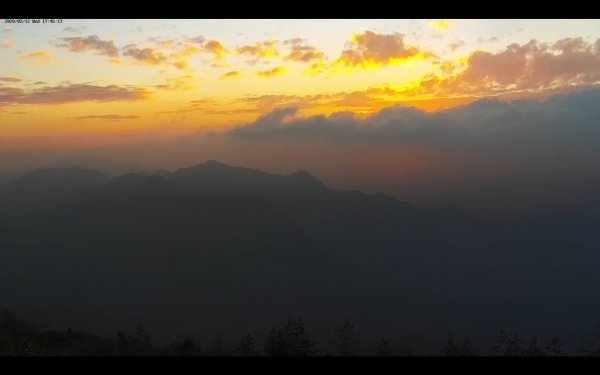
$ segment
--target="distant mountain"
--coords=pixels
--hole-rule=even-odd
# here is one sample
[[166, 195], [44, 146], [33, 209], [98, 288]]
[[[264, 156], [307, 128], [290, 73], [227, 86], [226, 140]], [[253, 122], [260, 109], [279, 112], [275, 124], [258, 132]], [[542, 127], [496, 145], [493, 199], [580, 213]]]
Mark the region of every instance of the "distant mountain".
[[34, 170], [0, 187], [0, 206], [8, 213], [27, 216], [54, 208], [62, 202], [71, 199], [79, 193], [109, 181], [109, 177], [101, 172], [90, 169], [75, 167], [69, 168], [49, 168]]
[[179, 169], [173, 172], [171, 176], [165, 176], [173, 179], [182, 185], [206, 192], [221, 194], [233, 193], [284, 198], [294, 194], [323, 193], [330, 190], [316, 178], [304, 171], [297, 172], [288, 176], [282, 176], [248, 168], [229, 166], [213, 160], [191, 167]]
[[91, 169], [74, 167], [68, 168], [53, 168], [39, 169], [26, 174], [13, 182], [11, 186], [16, 189], [41, 190], [43, 189], [62, 188], [68, 189], [89, 186], [107, 181], [109, 178], [104, 173]]
[[596, 246], [599, 242], [599, 220], [552, 219], [542, 218], [492, 222], [470, 217], [456, 208], [421, 209], [383, 194], [331, 190], [308, 172], [301, 171], [285, 176], [210, 161], [191, 167], [145, 174], [131, 173], [112, 178], [97, 171], [78, 168], [37, 170], [0, 189], [0, 305], [22, 307], [53, 321], [107, 333], [141, 324], [160, 337], [196, 332], [234, 334], [250, 328], [260, 332], [289, 313], [302, 316], [316, 328], [330, 329], [344, 319], [367, 329], [366, 334], [381, 338], [394, 332], [447, 339], [448, 332], [466, 332], [538, 327], [556, 334], [592, 323], [577, 311], [600, 312], [600, 305], [589, 292], [589, 286], [600, 281], [596, 267], [600, 259]]

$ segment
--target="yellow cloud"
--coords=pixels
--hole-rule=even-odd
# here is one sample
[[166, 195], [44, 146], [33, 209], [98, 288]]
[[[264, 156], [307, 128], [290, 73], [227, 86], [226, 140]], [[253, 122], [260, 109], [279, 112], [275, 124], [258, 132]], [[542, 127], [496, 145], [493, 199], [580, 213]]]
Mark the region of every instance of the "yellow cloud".
[[128, 56], [141, 63], [149, 65], [160, 65], [166, 61], [166, 56], [153, 48], [145, 48], [141, 49], [139, 48], [131, 47], [126, 50], [123, 54], [124, 56]]
[[384, 87], [375, 88], [388, 95], [409, 98], [434, 99], [516, 95], [522, 97], [562, 90], [570, 90], [594, 87], [598, 87], [598, 77], [600, 77], [600, 57], [594, 49], [594, 45], [580, 38], [566, 38], [553, 43], [542, 43], [534, 40], [522, 45], [514, 43], [497, 52], [490, 52], [477, 50], [466, 56], [435, 63], [437, 71], [430, 72], [408, 83], [400, 85], [389, 84]]
[[127, 120], [136, 119], [140, 118], [140, 116], [130, 115], [118, 115], [111, 114], [107, 115], [90, 115], [74, 117], [68, 117], [65, 119], [74, 120], [79, 120], [77, 121], [85, 120], [89, 120], [104, 121], [111, 122]]
[[53, 58], [52, 52], [47, 50], [38, 50], [40, 51], [35, 51], [26, 55], [21, 57], [21, 59], [29, 61], [37, 65], [45, 65], [57, 63], [65, 61], [61, 59], [57, 59]]
[[440, 19], [438, 20], [430, 21], [428, 22], [428, 26], [433, 29], [439, 31], [445, 31], [449, 29], [451, 25], [451, 21], [447, 19]]
[[18, 77], [12, 76], [8, 76], [4, 77], [0, 77], [0, 81], [5, 82], [14, 83], [23, 81], [22, 80], [22, 79]]
[[244, 45], [235, 49], [235, 53], [249, 55], [259, 57], [266, 57], [277, 56], [279, 53], [277, 49], [273, 47], [276, 43], [276, 41], [272, 40], [256, 43], [252, 45]]
[[290, 60], [300, 62], [308, 62], [321, 59], [324, 57], [324, 53], [320, 51], [314, 47], [305, 45], [298, 44], [294, 44], [289, 54], [284, 57], [285, 60]]
[[382, 66], [399, 64], [413, 60], [424, 60], [429, 58], [436, 57], [433, 53], [421, 50], [415, 46], [405, 44], [403, 35], [398, 33], [390, 34], [383, 34], [370, 31], [366, 31], [362, 34], [358, 33], [353, 35], [350, 41], [342, 52], [340, 56], [332, 65], [342, 68], [332, 72], [333, 73], [345, 72], [344, 68], [358, 68], [369, 69], [378, 68]]
[[47, 59], [51, 58], [52, 54], [51, 51], [43, 50], [39, 50], [41, 51], [36, 51], [26, 55], [22, 57], [21, 58], [25, 60]]
[[182, 70], [191, 70], [191, 68], [190, 68], [187, 60], [181, 60], [173, 63], [173, 64], [177, 69]]
[[209, 40], [203, 47], [205, 51], [212, 53], [215, 55], [216, 59], [221, 60], [225, 58], [226, 56], [227, 49], [217, 40]]
[[193, 75], [184, 75], [181, 76], [166, 78], [166, 83], [155, 86], [159, 89], [171, 91], [187, 91], [192, 90], [198, 88], [193, 82]]
[[271, 77], [284, 74], [286, 70], [285, 69], [284, 67], [275, 67], [275, 68], [268, 70], [262, 71], [258, 71], [255, 73], [259, 76], [264, 77]]
[[313, 75], [313, 76], [323, 72], [327, 69], [327, 64], [323, 61], [319, 61], [312, 63], [310, 66], [303, 70], [303, 74]]
[[226, 73], [218, 78], [222, 80], [225, 79], [229, 79], [234, 78], [239, 76], [241, 74], [237, 71], [231, 71], [227, 73]]

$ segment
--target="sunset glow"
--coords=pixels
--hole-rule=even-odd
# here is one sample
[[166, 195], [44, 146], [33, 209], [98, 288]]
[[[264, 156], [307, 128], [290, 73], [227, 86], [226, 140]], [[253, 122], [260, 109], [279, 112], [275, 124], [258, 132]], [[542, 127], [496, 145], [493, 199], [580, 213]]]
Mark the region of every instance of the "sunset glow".
[[66, 20], [61, 24], [18, 24], [4, 28], [0, 34], [0, 147], [4, 149], [71, 147], [119, 143], [178, 136], [187, 132], [208, 129], [218, 131], [253, 121], [263, 114], [282, 107], [299, 107], [303, 116], [350, 111], [362, 117], [392, 105], [413, 106], [429, 112], [454, 107], [485, 97], [515, 99], [545, 96], [597, 86], [600, 82], [600, 23], [596, 20], [424, 20]]

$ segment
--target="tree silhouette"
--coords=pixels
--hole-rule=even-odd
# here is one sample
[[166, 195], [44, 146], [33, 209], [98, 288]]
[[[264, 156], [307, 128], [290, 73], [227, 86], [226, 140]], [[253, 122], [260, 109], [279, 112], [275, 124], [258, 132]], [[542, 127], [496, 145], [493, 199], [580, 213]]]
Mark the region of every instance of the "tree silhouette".
[[545, 351], [547, 356], [560, 356], [562, 353], [562, 343], [559, 338], [554, 337], [550, 340], [546, 346]]
[[600, 326], [598, 326], [592, 331], [590, 339], [589, 339], [583, 343], [583, 346], [580, 352], [585, 355], [590, 356], [600, 356]]
[[258, 352], [256, 348], [256, 344], [254, 339], [249, 333], [241, 338], [237, 348], [237, 352], [238, 352], [240, 356], [254, 356], [258, 355]]
[[315, 353], [314, 343], [312, 341], [302, 319], [295, 319], [291, 315], [282, 327], [271, 330], [267, 338], [265, 349], [265, 354], [272, 356], [308, 356]]
[[518, 335], [509, 336], [503, 331], [501, 331], [499, 339], [497, 343], [491, 350], [501, 356], [522, 356], [524, 351], [521, 345], [521, 341]]
[[462, 343], [455, 343], [452, 337], [450, 336], [446, 344], [445, 349], [445, 356], [476, 356], [476, 353], [472, 347], [468, 338], [464, 336]]
[[146, 333], [141, 325], [137, 325], [133, 335], [127, 335], [118, 330], [116, 337], [114, 355], [134, 356], [147, 356], [155, 354], [155, 349], [152, 343], [151, 337]]
[[167, 355], [180, 356], [199, 356], [203, 354], [201, 347], [193, 338], [187, 337], [182, 341], [178, 343], [172, 344], [167, 351]]
[[223, 338], [221, 334], [217, 334], [217, 335], [214, 340], [212, 345], [208, 348], [208, 353], [206, 353], [210, 356], [226, 356], [231, 355], [231, 351], [227, 345], [225, 343]]
[[539, 346], [537, 337], [533, 336], [531, 337], [527, 346], [524, 345], [518, 335], [507, 336], [505, 332], [501, 330], [501, 336], [498, 342], [492, 350], [502, 356], [531, 356], [535, 357], [548, 356], [555, 356], [560, 355], [562, 344], [558, 338], [554, 338], [549, 341], [544, 350]]
[[377, 356], [389, 356], [393, 355], [393, 351], [391, 345], [389, 341], [385, 339], [381, 339], [379, 343], [378, 342], [377, 351], [376, 349]]
[[536, 336], [530, 338], [530, 342], [528, 347], [524, 350], [524, 356], [531, 356], [538, 357], [545, 356], [546, 354], [538, 345], [538, 340]]
[[336, 355], [341, 356], [352, 356], [356, 355], [357, 350], [356, 348], [354, 326], [349, 322], [344, 322], [338, 327], [334, 330], [335, 336], [334, 347]]

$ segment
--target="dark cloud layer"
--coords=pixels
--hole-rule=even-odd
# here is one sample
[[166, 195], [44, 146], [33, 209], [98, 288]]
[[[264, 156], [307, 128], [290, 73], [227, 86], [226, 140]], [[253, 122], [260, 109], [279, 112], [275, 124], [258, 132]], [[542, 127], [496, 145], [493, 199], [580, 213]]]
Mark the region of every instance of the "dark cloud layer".
[[341, 112], [326, 116], [300, 117], [296, 108], [281, 108], [264, 115], [254, 122], [230, 131], [230, 138], [241, 144], [250, 143], [264, 150], [277, 150], [278, 145], [286, 145], [285, 150], [269, 157], [279, 160], [304, 160], [307, 169], [315, 171], [336, 186], [352, 186], [373, 192], [383, 191], [405, 200], [427, 204], [452, 204], [477, 211], [510, 212], [562, 211], [575, 212], [600, 211], [600, 176], [597, 165], [600, 158], [600, 90], [589, 90], [563, 95], [555, 95], [544, 101], [528, 100], [503, 101], [495, 99], [485, 99], [457, 108], [431, 113], [405, 107], [391, 107], [364, 118], [349, 112]]
[[554, 142], [559, 144], [569, 142], [600, 142], [600, 126], [596, 126], [600, 114], [600, 90], [589, 90], [570, 94], [555, 96], [546, 101], [526, 100], [519, 100], [508, 102], [495, 99], [483, 99], [471, 104], [453, 109], [429, 113], [414, 108], [397, 106], [384, 109], [363, 119], [350, 112], [340, 112], [327, 116], [322, 115], [305, 118], [296, 117], [298, 108], [287, 108], [277, 109], [264, 115], [253, 123], [233, 130], [231, 135], [249, 137], [274, 137], [317, 138], [334, 141], [416, 143], [441, 143], [462, 145], [483, 142], [499, 143], [506, 142], [524, 144], [528, 142]]

